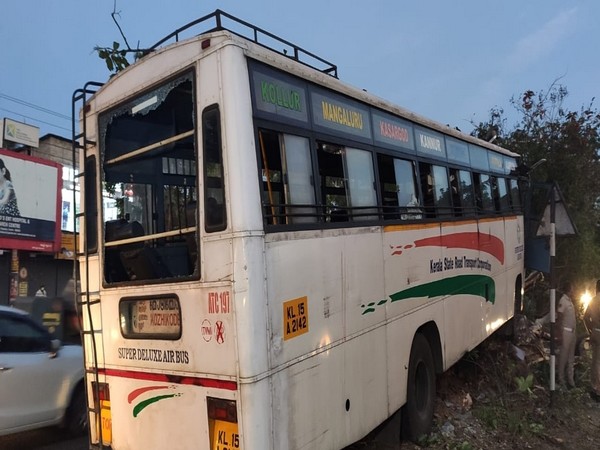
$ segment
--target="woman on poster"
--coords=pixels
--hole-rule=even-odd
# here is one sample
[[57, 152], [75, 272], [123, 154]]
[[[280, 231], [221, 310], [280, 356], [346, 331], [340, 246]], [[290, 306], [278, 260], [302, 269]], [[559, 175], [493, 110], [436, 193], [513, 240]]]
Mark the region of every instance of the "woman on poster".
[[20, 216], [16, 195], [9, 170], [5, 167], [4, 161], [0, 158], [0, 215], [16, 216]]

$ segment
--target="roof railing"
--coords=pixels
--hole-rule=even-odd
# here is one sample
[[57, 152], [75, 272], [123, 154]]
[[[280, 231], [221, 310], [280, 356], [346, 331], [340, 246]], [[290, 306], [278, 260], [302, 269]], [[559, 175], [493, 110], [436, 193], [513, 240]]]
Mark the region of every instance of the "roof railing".
[[197, 27], [206, 26], [208, 27], [199, 33], [194, 32], [195, 36], [215, 31], [226, 30], [234, 34], [251, 41], [263, 47], [279, 53], [305, 65], [337, 78], [337, 66], [326, 60], [296, 45], [262, 29], [218, 9], [212, 13], [195, 20], [177, 29], [157, 42], [148, 49], [143, 50], [144, 53], [153, 51], [172, 40], [177, 43], [182, 37], [183, 33]]

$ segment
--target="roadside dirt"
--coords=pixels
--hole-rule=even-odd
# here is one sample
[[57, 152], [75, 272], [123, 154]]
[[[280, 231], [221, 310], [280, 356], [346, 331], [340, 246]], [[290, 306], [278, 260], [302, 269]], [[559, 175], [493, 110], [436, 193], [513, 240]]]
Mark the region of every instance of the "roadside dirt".
[[466, 356], [438, 379], [437, 388], [438, 392], [432, 433], [421, 440], [418, 445], [413, 443], [392, 444], [379, 441], [374, 433], [346, 450], [411, 450], [423, 448], [439, 450], [511, 449], [562, 449], [595, 450], [600, 448], [600, 404], [589, 397], [589, 379], [590, 351], [582, 348], [576, 359], [575, 370], [576, 388], [568, 390], [557, 390], [551, 393], [549, 389], [549, 341], [534, 335], [525, 318], [526, 325], [521, 329], [521, 339], [508, 340], [500, 335], [492, 337]]

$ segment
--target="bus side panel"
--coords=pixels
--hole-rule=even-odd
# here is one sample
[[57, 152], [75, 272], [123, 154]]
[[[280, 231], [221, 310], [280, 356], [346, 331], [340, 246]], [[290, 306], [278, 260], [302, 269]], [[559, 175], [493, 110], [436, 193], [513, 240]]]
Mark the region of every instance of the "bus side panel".
[[388, 417], [405, 404], [407, 395], [408, 368], [412, 342], [419, 327], [424, 324], [433, 323], [442, 333], [444, 320], [444, 313], [443, 302], [437, 301], [432, 303], [426, 308], [417, 308], [407, 313], [403, 314], [399, 320], [390, 321], [386, 331], [389, 352], [387, 356], [388, 362], [387, 382], [388, 386]]
[[512, 317], [515, 312], [515, 292], [516, 282], [519, 276], [523, 279], [524, 238], [523, 216], [514, 216], [505, 218], [505, 255], [507, 275], [507, 302], [506, 306], [507, 310], [507, 317]]
[[[480, 259], [482, 267], [481, 272], [494, 278], [494, 293], [490, 292], [489, 296], [484, 303], [485, 311], [485, 337], [489, 336], [508, 320], [507, 309], [507, 304], [512, 297], [512, 292], [507, 292], [507, 265], [506, 257], [507, 249], [505, 235], [505, 225], [504, 221], [501, 217], [500, 219], [483, 219], [479, 220], [480, 247]], [[500, 244], [495, 246], [493, 242], [489, 241], [490, 238], [496, 238]], [[492, 268], [488, 269], [488, 264]]]
[[[286, 233], [286, 239], [277, 240], [267, 236], [271, 241], [266, 244], [267, 282], [270, 324], [272, 331], [271, 363], [272, 368], [312, 351], [316, 351], [382, 322], [385, 318], [385, 307], [373, 311], [373, 306], [384, 299], [380, 246], [381, 234], [371, 229], [347, 229], [319, 232], [312, 238], [312, 232]], [[288, 308], [293, 301], [305, 297], [307, 302], [307, 327], [296, 334], [287, 326], [297, 310]]]
[[[445, 300], [445, 322], [444, 345], [445, 351], [444, 368], [448, 368], [462, 357], [466, 351], [470, 350], [477, 346], [485, 336], [484, 318], [486, 298], [473, 292], [479, 289], [463, 289], [465, 284], [475, 284], [479, 282], [457, 277], [487, 274], [492, 274], [474, 266], [479, 258], [486, 260], [490, 257], [482, 254], [480, 250], [480, 239], [477, 220], [462, 222], [444, 224], [444, 258], [443, 265], [445, 276], [452, 280], [457, 280], [452, 288], [448, 290], [448, 296]], [[461, 290], [464, 292], [453, 295], [452, 290]]]
[[[273, 368], [327, 345], [341, 340], [344, 335], [344, 306], [342, 300], [344, 289], [343, 272], [343, 243], [341, 238], [331, 237], [294, 239], [295, 235], [290, 233], [287, 240], [266, 243], [266, 253], [268, 313], [271, 331], [270, 355]], [[294, 331], [294, 319], [300, 312], [293, 302], [299, 299], [306, 299], [306, 325]]]
[[[385, 308], [380, 308], [377, 313], [363, 315], [369, 304], [375, 304], [383, 300], [383, 275], [381, 253], [381, 235], [378, 228], [317, 232], [286, 233], [286, 239], [267, 236], [273, 241], [267, 244], [268, 289], [270, 326], [272, 331], [271, 358], [273, 369], [291, 360], [298, 362], [274, 376], [273, 390], [275, 443], [277, 448], [338, 448], [332, 445], [346, 445], [361, 437], [387, 417], [386, 344], [383, 328], [375, 328], [385, 320]], [[289, 327], [298, 312], [296, 301], [305, 302], [307, 309], [307, 329], [297, 335]], [[319, 436], [319, 442], [305, 441], [311, 436]], [[350, 408], [346, 412], [346, 401]]]
[[[276, 405], [273, 405], [270, 400], [272, 383], [271, 378], [264, 378], [259, 381], [248, 383], [242, 383], [239, 388], [239, 393], [238, 418], [240, 437], [240, 449], [253, 449], [276, 450], [283, 448], [273, 444], [273, 438], [270, 418], [272, 413], [275, 414], [288, 413], [286, 408], [284, 411], [274, 409]], [[243, 408], [243, 414], [239, 413]]]
[[263, 253], [264, 243], [262, 237], [247, 237], [233, 239], [234, 283], [234, 289], [236, 324], [236, 329], [238, 371], [241, 378], [250, 378], [264, 373], [269, 369], [268, 352], [268, 339], [270, 332], [268, 328], [265, 298], [265, 278]]
[[[388, 311], [384, 307], [369, 313], [368, 310], [387, 300], [385, 289], [383, 259], [381, 251], [383, 236], [381, 227], [376, 227], [365, 231], [361, 236], [345, 236], [344, 241], [344, 260], [345, 296], [344, 300], [346, 321], [345, 327], [347, 340], [344, 346], [344, 390], [341, 404], [332, 405], [335, 413], [344, 412], [344, 426], [340, 428], [342, 444], [346, 445], [359, 439], [386, 419], [388, 415], [387, 355], [389, 351], [389, 343], [386, 339], [385, 326]], [[342, 410], [343, 405], [348, 406], [348, 411]]]
[[[297, 448], [329, 448], [325, 444], [330, 437], [331, 431], [342, 428], [337, 414], [333, 414], [327, 405], [339, 405], [343, 396], [343, 348], [339, 345], [342, 341], [345, 319], [342, 299], [343, 293], [343, 243], [340, 237], [313, 238], [280, 241], [266, 244], [266, 256], [269, 318], [271, 331], [270, 355], [272, 368], [276, 368], [290, 361], [297, 361], [294, 365], [274, 374], [272, 388], [274, 449], [291, 450]], [[307, 325], [302, 334], [291, 337], [294, 318], [300, 311], [294, 305], [296, 301], [305, 301]], [[326, 351], [310, 356], [311, 351], [329, 347], [334, 343], [338, 344]], [[318, 442], [306, 441], [318, 435]], [[307, 358], [299, 362], [299, 358]]]
[[302, 361], [274, 374], [272, 381], [273, 397], [273, 450], [316, 449], [329, 449], [340, 448], [344, 445], [333, 446], [334, 439], [344, 427], [343, 417], [344, 411], [344, 403], [343, 348], [337, 346], [328, 351]]
[[[368, 334], [334, 347], [327, 351], [295, 364], [273, 376], [274, 449], [289, 450], [301, 448], [320, 450], [342, 448], [358, 440], [387, 418], [387, 393], [385, 363], [385, 352], [377, 350], [382, 342], [386, 341], [386, 327], [379, 327]], [[362, 355], [362, 360], [358, 360], [356, 355]]]
[[443, 325], [443, 306], [420, 292], [413, 292], [409, 290], [426, 284], [433, 279], [431, 262], [438, 262], [441, 258], [442, 252], [440, 246], [416, 246], [420, 240], [440, 236], [440, 223], [437, 224], [413, 224], [388, 226], [384, 228], [383, 248], [387, 318], [388, 322], [387, 339], [389, 352], [387, 356], [388, 370], [387, 374], [388, 392], [388, 415], [392, 414], [406, 402], [407, 371], [412, 341], [417, 328], [432, 319]]
[[[495, 327], [506, 319], [504, 301], [496, 305], [495, 289], [505, 297], [503, 254], [504, 231], [502, 219], [486, 222], [485, 230], [481, 231], [476, 220], [419, 226], [403, 225], [386, 227], [384, 249], [389, 250], [386, 260], [386, 288], [390, 297], [389, 317], [403, 317], [402, 322], [410, 324], [410, 329], [403, 332], [395, 330], [394, 324], [390, 333], [405, 341], [412, 342], [413, 332], [427, 321], [434, 319], [441, 338], [443, 368], [447, 369], [468, 351], [476, 346], [487, 336], [485, 318], [486, 311], [493, 318]], [[397, 407], [403, 403], [406, 395], [405, 384], [396, 382], [408, 362], [409, 347], [403, 358], [397, 359], [390, 357], [390, 380], [390, 405]], [[419, 311], [426, 306], [432, 309], [431, 314], [424, 314]], [[405, 275], [401, 278], [394, 275], [399, 273]], [[500, 286], [494, 289], [494, 283]], [[405, 314], [412, 314], [406, 319]]]
[[[335, 442], [344, 445], [357, 441], [385, 420], [389, 415], [388, 407], [387, 356], [390, 349], [390, 343], [386, 338], [386, 326], [380, 326], [345, 343], [344, 378], [344, 390], [342, 400], [332, 406], [333, 411], [345, 419], [342, 427], [338, 428], [342, 434]], [[346, 413], [345, 407], [349, 407]]]

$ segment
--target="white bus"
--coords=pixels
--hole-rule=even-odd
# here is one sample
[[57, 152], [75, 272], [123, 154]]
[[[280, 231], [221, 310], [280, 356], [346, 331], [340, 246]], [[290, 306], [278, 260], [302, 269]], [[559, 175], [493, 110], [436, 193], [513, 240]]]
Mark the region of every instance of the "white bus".
[[[92, 82], [74, 94], [74, 111], [81, 105], [77, 151], [82, 169], [83, 193], [78, 254], [91, 440], [93, 448], [250, 450], [339, 449], [359, 440], [400, 409], [404, 437], [414, 439], [432, 427], [436, 377], [510, 319], [519, 306], [523, 269], [523, 219], [515, 169], [517, 155], [414, 114], [338, 80], [336, 66], [292, 44], [218, 10], [178, 30], [101, 87]], [[192, 27], [209, 29], [191, 38], [179, 39]]]

